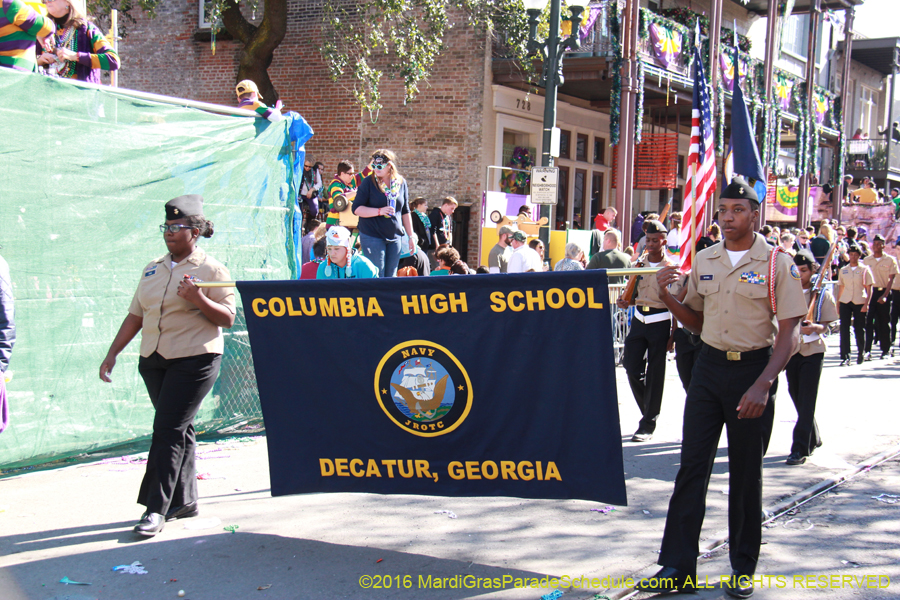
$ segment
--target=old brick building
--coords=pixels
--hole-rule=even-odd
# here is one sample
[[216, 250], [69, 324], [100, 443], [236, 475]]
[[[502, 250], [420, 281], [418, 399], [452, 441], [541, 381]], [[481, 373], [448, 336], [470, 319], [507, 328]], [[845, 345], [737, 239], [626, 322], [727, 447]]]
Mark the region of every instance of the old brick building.
[[[317, 133], [306, 146], [309, 157], [325, 163], [329, 176], [343, 157], [362, 165], [374, 149], [384, 146], [398, 153], [401, 173], [409, 179], [411, 196], [426, 196], [433, 204], [450, 194], [471, 210], [459, 210], [460, 217], [468, 217], [469, 262], [476, 264], [481, 195], [485, 177], [483, 115], [486, 80], [485, 38], [469, 28], [455, 28], [450, 31], [447, 46], [451, 49], [440, 58], [429, 81], [421, 85], [418, 98], [404, 107], [402, 85], [387, 80], [382, 87], [384, 109], [373, 119], [356, 105], [347, 87], [331, 81], [319, 50], [321, 3], [305, 0], [289, 0], [288, 34], [277, 50], [269, 74], [287, 110], [295, 110], [306, 118]], [[197, 0], [167, 0], [161, 4], [156, 19], [140, 17], [119, 46], [124, 61], [119, 80], [122, 87], [219, 104], [234, 105], [239, 42], [219, 39], [213, 56], [208, 28], [202, 26]]]

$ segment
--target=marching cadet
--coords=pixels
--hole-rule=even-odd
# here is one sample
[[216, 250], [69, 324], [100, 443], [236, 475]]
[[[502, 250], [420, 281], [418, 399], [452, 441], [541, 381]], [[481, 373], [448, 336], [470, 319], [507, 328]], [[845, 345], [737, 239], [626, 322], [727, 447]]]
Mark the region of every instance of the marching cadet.
[[885, 242], [884, 237], [879, 234], [874, 236], [872, 246], [872, 254], [863, 259], [863, 263], [872, 271], [873, 279], [872, 297], [866, 319], [866, 340], [865, 345], [866, 359], [870, 361], [874, 335], [877, 333], [882, 360], [889, 355], [891, 346], [890, 332], [891, 290], [898, 271], [896, 259], [883, 253]]
[[822, 443], [814, 415], [819, 384], [826, 347], [822, 337], [828, 330], [828, 325], [839, 318], [833, 295], [824, 287], [815, 295], [812, 290], [812, 280], [818, 264], [809, 250], [801, 250], [794, 256], [794, 263], [798, 268], [805, 297], [808, 305], [815, 301], [815, 305], [807, 314], [806, 320], [801, 323], [801, 339], [796, 353], [792, 356], [785, 369], [789, 392], [798, 414], [794, 430], [790, 455], [786, 461], [787, 465], [801, 465]]
[[864, 316], [869, 307], [869, 300], [872, 295], [873, 276], [871, 272], [867, 266], [858, 264], [862, 249], [854, 242], [848, 246], [849, 263], [840, 269], [838, 277], [839, 288], [838, 299], [839, 303], [840, 329], [841, 366], [850, 365], [850, 327], [852, 319], [858, 353], [857, 364], [862, 364], [864, 360], [865, 335]]
[[725, 241], [699, 252], [692, 270], [684, 303], [679, 302], [665, 289], [680, 278], [678, 268], [666, 266], [657, 273], [660, 299], [684, 326], [701, 336], [702, 346], [685, 402], [681, 463], [670, 502], [658, 563], [663, 567], [654, 577], [641, 580], [636, 588], [656, 593], [675, 590], [692, 591], [696, 586], [696, 567], [701, 529], [705, 511], [705, 498], [723, 424], [727, 429], [729, 466], [729, 527], [732, 576], [725, 590], [731, 597], [748, 598], [752, 593], [761, 540], [762, 488], [762, 464], [772, 430], [777, 378], [788, 362], [797, 342], [800, 318], [807, 313], [798, 271], [789, 255], [767, 244], [764, 237], [752, 231], [759, 214], [759, 200], [751, 185], [736, 177], [721, 195], [716, 215], [724, 230]]
[[[646, 442], [652, 438], [660, 411], [664, 387], [667, 344], [671, 329], [671, 313], [659, 299], [659, 287], [655, 276], [639, 277], [634, 296], [629, 301], [622, 297], [617, 300], [617, 305], [625, 310], [631, 303], [636, 305], [630, 330], [625, 340], [623, 362], [631, 388], [642, 415], [637, 431], [632, 438], [632, 442]], [[660, 221], [645, 221], [647, 266], [654, 267], [674, 264], [664, 256], [667, 229]]]

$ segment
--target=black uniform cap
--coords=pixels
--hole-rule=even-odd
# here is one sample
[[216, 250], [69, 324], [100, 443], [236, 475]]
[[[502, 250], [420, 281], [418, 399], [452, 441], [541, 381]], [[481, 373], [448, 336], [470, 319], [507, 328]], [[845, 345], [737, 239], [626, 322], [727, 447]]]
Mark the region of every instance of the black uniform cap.
[[848, 248], [847, 252], [855, 252], [861, 255], [862, 253], [861, 247], [858, 244], [854, 243], [850, 243], [852, 244], [848, 244]]
[[749, 200], [753, 209], [757, 209], [760, 203], [759, 199], [753, 187], [747, 181], [740, 177], [735, 177], [730, 184], [723, 191], [720, 196], [720, 199], [745, 199]]
[[818, 267], [818, 265], [812, 253], [807, 250], [800, 250], [793, 258], [795, 265], [800, 266], [806, 266], [814, 270]]
[[660, 221], [656, 220], [644, 221], [643, 228], [647, 234], [667, 233], [667, 229]]
[[184, 195], [172, 199], [165, 204], [166, 220], [173, 220], [193, 216], [203, 216], [203, 200], [202, 196], [194, 194]]
[[885, 242], [885, 238], [880, 234], [876, 234], [873, 238], [873, 241], [876, 241]]

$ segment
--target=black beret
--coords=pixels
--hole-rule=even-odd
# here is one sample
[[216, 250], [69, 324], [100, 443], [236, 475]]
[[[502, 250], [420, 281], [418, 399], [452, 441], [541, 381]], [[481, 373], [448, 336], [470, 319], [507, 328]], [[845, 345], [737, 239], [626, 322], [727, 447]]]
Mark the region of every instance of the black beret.
[[667, 229], [660, 221], [656, 220], [650, 220], [643, 223], [643, 228], [647, 234], [667, 233]]
[[812, 269], [818, 268], [818, 263], [816, 262], [814, 257], [810, 251], [806, 250], [801, 250], [797, 252], [793, 259], [795, 265], [800, 266], [806, 266]]
[[203, 200], [202, 196], [194, 194], [184, 195], [172, 199], [165, 204], [166, 220], [174, 220], [186, 217], [195, 216], [203, 216]]
[[730, 184], [723, 191], [720, 196], [721, 199], [746, 199], [750, 201], [752, 206], [754, 203], [758, 208], [760, 201], [753, 187], [747, 181], [740, 177], [735, 177]]

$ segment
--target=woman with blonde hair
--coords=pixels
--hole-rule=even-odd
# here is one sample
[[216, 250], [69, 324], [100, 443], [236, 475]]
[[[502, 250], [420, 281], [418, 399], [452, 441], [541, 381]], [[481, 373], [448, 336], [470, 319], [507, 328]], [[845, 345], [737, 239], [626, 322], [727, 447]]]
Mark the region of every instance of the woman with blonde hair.
[[358, 225], [359, 239], [363, 253], [377, 268], [379, 277], [396, 277], [401, 251], [400, 245], [404, 230], [409, 241], [410, 253], [416, 253], [406, 180], [401, 175], [397, 167], [397, 157], [391, 150], [379, 149], [373, 153], [371, 163], [372, 173], [361, 182], [352, 206], [353, 213], [360, 217]]
[[584, 269], [584, 253], [581, 247], [576, 242], [568, 242], [565, 247], [565, 257], [556, 263], [553, 271], [575, 271]]
[[46, 45], [42, 54], [37, 58], [37, 65], [47, 68], [51, 75], [101, 84], [100, 70], [110, 71], [119, 69], [119, 56], [102, 33], [88, 18], [85, 0], [45, 0], [46, 9], [56, 25], [56, 33], [45, 40]]

